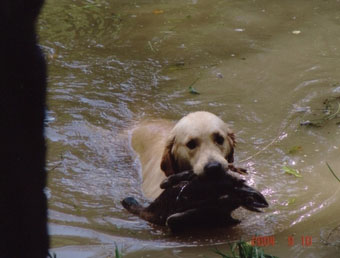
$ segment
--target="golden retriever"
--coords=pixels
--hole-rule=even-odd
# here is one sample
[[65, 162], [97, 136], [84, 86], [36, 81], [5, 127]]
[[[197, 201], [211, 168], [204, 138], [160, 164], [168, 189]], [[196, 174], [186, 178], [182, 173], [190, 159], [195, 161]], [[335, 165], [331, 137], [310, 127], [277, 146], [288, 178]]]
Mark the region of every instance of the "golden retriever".
[[232, 164], [235, 141], [233, 132], [229, 129], [228, 125], [215, 115], [211, 113], [203, 111], [199, 111], [187, 115], [175, 123], [164, 120], [144, 122], [140, 123], [133, 131], [132, 136], [132, 145], [134, 149], [139, 155], [142, 166], [142, 190], [147, 198], [154, 199], [160, 195], [163, 190], [160, 187], [161, 182], [170, 175], [192, 169], [194, 173], [200, 176], [210, 173], [216, 173], [221, 170], [231, 169], [233, 171], [241, 173], [246, 171], [235, 168]]

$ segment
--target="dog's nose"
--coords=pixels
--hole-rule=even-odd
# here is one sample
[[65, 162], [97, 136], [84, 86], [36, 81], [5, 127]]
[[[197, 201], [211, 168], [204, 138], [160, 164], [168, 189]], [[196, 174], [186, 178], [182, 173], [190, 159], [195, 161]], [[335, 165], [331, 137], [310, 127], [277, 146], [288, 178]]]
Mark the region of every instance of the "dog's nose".
[[223, 171], [221, 163], [217, 162], [210, 162], [206, 164], [204, 168], [204, 174], [208, 176], [217, 176], [223, 173]]

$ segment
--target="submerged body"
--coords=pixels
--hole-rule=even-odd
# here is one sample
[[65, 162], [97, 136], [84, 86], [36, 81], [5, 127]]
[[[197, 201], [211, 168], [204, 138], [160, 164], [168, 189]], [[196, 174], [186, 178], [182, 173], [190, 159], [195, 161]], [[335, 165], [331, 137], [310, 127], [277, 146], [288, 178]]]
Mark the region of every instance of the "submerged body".
[[162, 190], [159, 186], [160, 184], [166, 177], [165, 173], [161, 171], [160, 165], [164, 149], [165, 149], [167, 139], [169, 134], [175, 123], [165, 120], [158, 120], [145, 122], [140, 123], [134, 130], [132, 136], [132, 145], [133, 149], [137, 152], [142, 166], [142, 190], [145, 196], [149, 199], [154, 199], [161, 194]]

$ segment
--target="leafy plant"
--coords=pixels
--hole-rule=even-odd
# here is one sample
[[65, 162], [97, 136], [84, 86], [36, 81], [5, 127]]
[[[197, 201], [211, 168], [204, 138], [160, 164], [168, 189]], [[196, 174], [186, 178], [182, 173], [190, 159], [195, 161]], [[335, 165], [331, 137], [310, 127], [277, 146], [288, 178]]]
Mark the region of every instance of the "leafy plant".
[[122, 258], [123, 257], [118, 248], [117, 244], [115, 242], [115, 258]]
[[189, 87], [189, 91], [192, 95], [193, 94], [199, 95], [200, 93], [192, 86], [201, 78], [197, 78], [194, 82], [193, 81]]
[[292, 154], [291, 155], [295, 154], [303, 149], [302, 148], [301, 146], [293, 146], [290, 150], [289, 148], [288, 154]]
[[283, 166], [283, 171], [284, 169], [285, 173], [293, 175], [296, 177], [300, 177], [298, 178], [302, 177], [302, 176], [298, 170], [291, 168], [287, 166]]
[[192, 95], [193, 94], [199, 95], [200, 94], [196, 89], [191, 86], [189, 86], [189, 91]]
[[[220, 251], [217, 248], [214, 252], [219, 255], [223, 258], [278, 258], [276, 257], [271, 255], [265, 254], [262, 248], [255, 246], [252, 245], [244, 241], [239, 241], [239, 242], [229, 245], [230, 249], [231, 255], [225, 254]], [[238, 249], [238, 256], [236, 253], [236, 249]]]
[[289, 198], [287, 204], [287, 205], [291, 205], [295, 203], [296, 202], [296, 198]]

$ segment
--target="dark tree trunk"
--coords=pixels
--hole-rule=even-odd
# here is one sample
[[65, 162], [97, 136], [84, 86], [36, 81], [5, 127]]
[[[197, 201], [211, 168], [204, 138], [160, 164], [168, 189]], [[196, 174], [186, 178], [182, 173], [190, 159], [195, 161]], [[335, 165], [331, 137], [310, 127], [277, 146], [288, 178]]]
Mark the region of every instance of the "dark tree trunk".
[[0, 5], [0, 89], [0, 207], [0, 257], [25, 258], [23, 257], [46, 258], [48, 249], [47, 220], [47, 203], [44, 191], [46, 184], [45, 159], [44, 123], [46, 80], [46, 70], [44, 58], [36, 42], [35, 24], [37, 16], [44, 0], [1, 0]]

